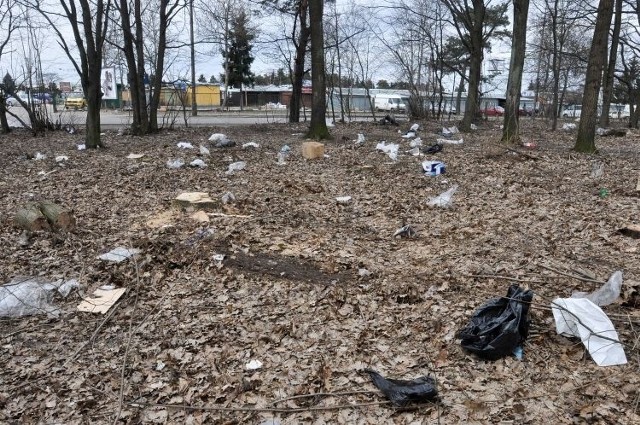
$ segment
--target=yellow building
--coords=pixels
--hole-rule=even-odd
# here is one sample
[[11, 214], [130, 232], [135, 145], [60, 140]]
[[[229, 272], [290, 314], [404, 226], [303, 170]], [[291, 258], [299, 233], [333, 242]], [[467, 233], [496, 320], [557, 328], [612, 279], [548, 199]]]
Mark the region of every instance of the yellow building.
[[[202, 84], [196, 84], [195, 89], [195, 98], [198, 107], [213, 107], [221, 105], [221, 91], [219, 85], [209, 84], [204, 83]], [[190, 85], [187, 89], [187, 105], [191, 104], [193, 89]]]

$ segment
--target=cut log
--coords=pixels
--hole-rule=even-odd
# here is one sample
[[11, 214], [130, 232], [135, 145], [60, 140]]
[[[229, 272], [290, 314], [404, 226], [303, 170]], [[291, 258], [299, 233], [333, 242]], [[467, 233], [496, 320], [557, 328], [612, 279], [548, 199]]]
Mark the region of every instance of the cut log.
[[57, 204], [45, 201], [38, 205], [42, 213], [46, 218], [50, 225], [54, 228], [66, 231], [74, 230], [76, 222], [72, 212]]
[[50, 230], [50, 226], [49, 223], [37, 204], [35, 204], [18, 210], [14, 220], [16, 224], [27, 231]]

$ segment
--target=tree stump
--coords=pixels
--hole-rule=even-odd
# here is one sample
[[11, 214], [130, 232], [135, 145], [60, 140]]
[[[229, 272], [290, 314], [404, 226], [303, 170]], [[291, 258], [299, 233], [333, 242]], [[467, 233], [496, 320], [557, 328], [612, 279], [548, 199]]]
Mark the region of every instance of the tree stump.
[[43, 214], [37, 204], [35, 204], [28, 207], [18, 210], [14, 220], [17, 225], [28, 231], [50, 230], [51, 228], [47, 219]]

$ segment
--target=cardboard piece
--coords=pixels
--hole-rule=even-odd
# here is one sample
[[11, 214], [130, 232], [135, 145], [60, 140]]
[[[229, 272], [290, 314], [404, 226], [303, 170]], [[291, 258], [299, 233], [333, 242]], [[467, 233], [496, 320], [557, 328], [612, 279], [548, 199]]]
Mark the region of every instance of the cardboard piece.
[[304, 142], [302, 145], [302, 156], [306, 159], [312, 159], [323, 158], [325, 150], [325, 145], [321, 143], [317, 142]]
[[118, 300], [122, 296], [127, 288], [103, 289], [98, 288], [94, 293], [92, 297], [86, 298], [77, 306], [77, 311], [105, 314]]

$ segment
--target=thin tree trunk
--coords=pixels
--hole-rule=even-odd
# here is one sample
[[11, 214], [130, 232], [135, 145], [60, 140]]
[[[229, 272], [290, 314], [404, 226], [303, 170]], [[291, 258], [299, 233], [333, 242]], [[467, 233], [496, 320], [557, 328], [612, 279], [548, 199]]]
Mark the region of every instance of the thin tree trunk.
[[292, 94], [289, 106], [289, 122], [296, 123], [300, 121], [300, 109], [302, 105], [302, 90], [305, 67], [305, 58], [310, 36], [310, 31], [307, 23], [308, 13], [308, 5], [307, 0], [301, 0], [299, 4], [298, 17], [300, 20], [300, 31], [296, 49], [296, 54], [294, 61], [292, 88]]
[[330, 136], [327, 126], [326, 119], [326, 93], [325, 70], [324, 44], [323, 21], [323, 12], [324, 0], [309, 0], [309, 17], [311, 34], [312, 86], [312, 102], [311, 119], [308, 137], [315, 139], [328, 139]]
[[506, 106], [504, 118], [502, 141], [508, 143], [513, 143], [517, 141], [519, 137], [519, 114], [520, 94], [521, 88], [526, 46], [526, 32], [529, 4], [529, 0], [514, 0], [513, 3], [514, 12], [513, 37], [507, 93]]
[[600, 127], [608, 127], [610, 119], [609, 115], [611, 99], [613, 94], [614, 73], [615, 74], [621, 28], [622, 16], [622, 0], [615, 0], [615, 16], [608, 65], [603, 84], [603, 89], [602, 112], [600, 118]]
[[596, 151], [595, 140], [595, 129], [597, 118], [598, 97], [602, 78], [602, 74], [607, 48], [608, 31], [610, 26], [613, 12], [613, 0], [600, 0], [597, 13], [596, 24], [587, 68], [580, 121], [574, 150], [586, 153], [593, 153]]

